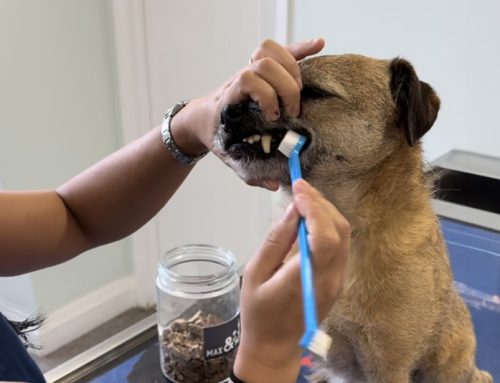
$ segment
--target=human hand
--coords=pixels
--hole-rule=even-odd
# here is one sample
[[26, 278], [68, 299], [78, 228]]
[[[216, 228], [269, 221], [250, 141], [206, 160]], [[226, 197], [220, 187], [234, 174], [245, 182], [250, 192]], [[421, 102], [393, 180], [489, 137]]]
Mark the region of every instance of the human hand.
[[296, 239], [299, 215], [305, 217], [308, 234], [308, 238], [313, 260], [316, 296], [319, 320], [323, 320], [341, 291], [350, 247], [350, 225], [334, 206], [304, 180], [299, 180], [293, 186], [294, 200], [282, 218], [269, 232], [256, 256], [247, 264], [244, 275], [241, 299], [241, 322], [242, 326], [241, 341], [235, 364], [235, 373], [239, 378], [248, 382], [263, 380], [258, 378], [266, 375], [266, 382], [280, 382], [295, 381], [299, 368], [301, 352], [299, 341], [304, 331], [304, 325], [299, 257], [294, 257], [283, 265], [284, 260]]
[[[285, 47], [272, 40], [264, 40], [250, 58], [252, 62], [228, 79], [223, 85], [207, 96], [193, 100], [172, 119], [172, 134], [176, 142], [186, 153], [194, 155], [199, 154], [213, 148], [213, 138], [216, 130], [220, 123], [220, 115], [223, 108], [227, 105], [241, 102], [249, 98], [258, 104], [264, 115], [270, 120], [275, 120], [279, 118], [279, 100], [280, 98], [288, 114], [297, 117], [300, 113], [300, 91], [302, 87], [301, 73], [297, 61], [320, 51], [324, 46], [324, 39], [317, 39], [296, 43]], [[262, 186], [275, 191], [279, 185], [277, 180], [269, 180], [263, 183], [243, 178], [248, 184]], [[214, 153], [220, 157], [220, 153]]]

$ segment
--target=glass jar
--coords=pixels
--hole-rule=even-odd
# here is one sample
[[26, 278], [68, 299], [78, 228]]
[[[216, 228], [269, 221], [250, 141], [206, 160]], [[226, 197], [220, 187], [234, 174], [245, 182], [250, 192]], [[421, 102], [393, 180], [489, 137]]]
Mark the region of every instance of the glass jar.
[[197, 382], [214, 383], [224, 382], [228, 380], [239, 342], [240, 325], [239, 320], [239, 300], [240, 296], [239, 283], [234, 256], [227, 250], [209, 245], [187, 245], [168, 251], [160, 261], [156, 283], [157, 287], [157, 303], [160, 355], [162, 372], [169, 381], [176, 383], [193, 383]]

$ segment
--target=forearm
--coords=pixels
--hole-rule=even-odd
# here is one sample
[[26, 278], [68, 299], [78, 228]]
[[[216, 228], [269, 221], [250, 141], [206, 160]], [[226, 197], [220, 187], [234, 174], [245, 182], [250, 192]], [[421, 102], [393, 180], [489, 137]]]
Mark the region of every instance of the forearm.
[[[164, 146], [160, 136], [160, 128], [156, 129], [77, 176], [54, 191], [27, 193], [0, 193], [0, 275], [10, 275], [52, 265], [66, 260], [87, 249], [125, 237], [143, 225], [155, 215], [171, 197], [189, 173], [192, 167], [179, 164], [171, 156]], [[289, 51], [272, 41], [265, 41], [253, 55], [255, 62], [234, 75], [224, 84], [208, 96], [193, 100], [172, 119], [172, 135], [180, 148], [187, 154], [195, 156], [211, 148], [214, 134], [220, 122], [219, 116], [224, 105], [241, 102], [251, 97], [270, 118], [276, 118], [274, 111], [279, 109], [278, 94], [285, 99], [288, 112], [296, 114], [299, 110], [299, 92], [288, 96], [286, 90], [297, 88], [300, 71], [296, 60], [318, 52], [323, 47], [323, 41], [317, 40], [291, 46]], [[245, 180], [251, 184], [264, 186], [274, 190], [277, 186], [277, 180], [265, 180], [261, 183], [251, 180]], [[260, 58], [268, 58], [265, 65], [259, 64]]]
[[155, 128], [149, 133], [106, 158], [64, 184], [55, 191], [13, 192], [0, 193], [0, 252], [1, 264], [0, 275], [15, 275], [54, 265], [65, 261], [88, 249], [120, 239], [132, 233], [152, 218], [167, 202], [189, 173], [192, 167], [180, 164], [172, 158], [161, 139], [159, 128]]
[[132, 233], [152, 218], [167, 202], [188, 175], [193, 166], [180, 165], [168, 152], [162, 142], [159, 127], [106, 158], [58, 188], [57, 192], [68, 207], [91, 246], [96, 246], [120, 239]]

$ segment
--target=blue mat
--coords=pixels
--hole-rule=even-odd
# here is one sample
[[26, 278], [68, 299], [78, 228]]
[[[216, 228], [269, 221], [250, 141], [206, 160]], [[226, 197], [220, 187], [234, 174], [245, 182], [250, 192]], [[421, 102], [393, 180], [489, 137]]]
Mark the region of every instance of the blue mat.
[[494, 377], [495, 381], [500, 382], [500, 233], [445, 219], [441, 219], [442, 229], [449, 251], [455, 282], [455, 287], [467, 304], [472, 316], [478, 345], [477, 354], [477, 363], [480, 368], [489, 371]]

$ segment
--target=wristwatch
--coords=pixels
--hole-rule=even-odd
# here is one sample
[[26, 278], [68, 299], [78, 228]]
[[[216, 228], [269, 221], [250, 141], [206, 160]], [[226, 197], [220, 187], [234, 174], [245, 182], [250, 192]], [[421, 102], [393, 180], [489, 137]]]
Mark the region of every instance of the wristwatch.
[[174, 140], [171, 134], [171, 121], [174, 116], [190, 102], [188, 101], [184, 100], [179, 102], [169, 109], [166, 113], [163, 120], [162, 125], [161, 131], [162, 139], [165, 145], [174, 159], [180, 163], [186, 165], [194, 165], [208, 153], [208, 151], [198, 156], [194, 157], [188, 155], [181, 150]]

